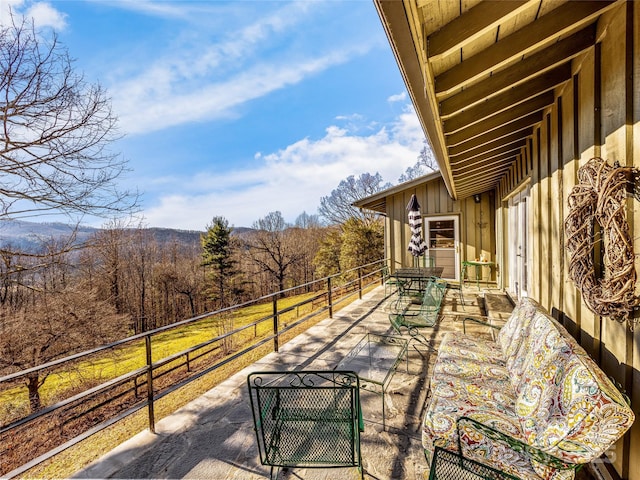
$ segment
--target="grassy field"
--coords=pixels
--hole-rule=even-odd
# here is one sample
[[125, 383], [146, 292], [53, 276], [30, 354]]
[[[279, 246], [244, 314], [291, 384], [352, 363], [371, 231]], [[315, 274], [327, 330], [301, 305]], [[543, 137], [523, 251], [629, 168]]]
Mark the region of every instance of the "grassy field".
[[[73, 364], [49, 373], [40, 390], [43, 405], [49, 405], [65, 398], [89, 385], [97, 385], [139, 368], [144, 367], [146, 363], [146, 353], [144, 340], [140, 339], [123, 346], [85, 358]], [[207, 318], [194, 323], [153, 336], [152, 345], [152, 358], [155, 362], [222, 334], [225, 328], [236, 328], [253, 323], [272, 314], [272, 303], [244, 307], [229, 313], [223, 317]], [[27, 415], [29, 406], [27, 388], [21, 383], [0, 391], [0, 424], [5, 424], [14, 419]], [[306, 294], [278, 300], [278, 310], [284, 310], [313, 296], [313, 294]], [[237, 346], [244, 344], [254, 338], [253, 328], [234, 336], [233, 344]], [[257, 326], [255, 334], [258, 338], [272, 333], [273, 324], [270, 319]], [[296, 310], [281, 315], [281, 324], [294, 321], [296, 317]], [[311, 304], [299, 308], [298, 312], [301, 316], [311, 311]]]
[[[97, 384], [144, 366], [146, 357], [144, 341], [139, 340], [118, 349], [80, 362], [72, 368], [50, 374], [42, 388], [43, 403], [48, 404], [60, 398], [65, 398], [79, 389], [81, 385]], [[65, 478], [134, 435], [148, 427], [147, 410], [143, 409], [36, 467], [28, 472], [28, 478]], [[227, 315], [223, 319], [210, 318], [154, 336], [152, 343], [153, 359], [156, 361], [213, 338], [228, 330], [251, 324], [271, 314], [274, 306], [270, 303], [245, 307]], [[170, 414], [193, 399], [209, 390], [233, 374], [272, 351], [273, 345], [269, 342], [261, 347], [187, 385], [155, 402], [156, 421]], [[25, 387], [15, 386], [0, 393], [0, 418], [7, 414], [15, 418], [17, 412], [27, 413], [28, 401]], [[233, 350], [238, 351], [249, 342], [272, 333], [273, 323], [270, 318], [254, 328], [250, 328], [233, 337]], [[281, 345], [328, 316], [326, 312], [293, 328], [281, 336]], [[281, 329], [300, 318], [311, 313], [311, 303], [283, 314], [280, 318]], [[278, 300], [278, 310], [286, 309], [309, 298], [315, 294], [306, 294]], [[341, 308], [358, 297], [353, 296], [340, 304]]]

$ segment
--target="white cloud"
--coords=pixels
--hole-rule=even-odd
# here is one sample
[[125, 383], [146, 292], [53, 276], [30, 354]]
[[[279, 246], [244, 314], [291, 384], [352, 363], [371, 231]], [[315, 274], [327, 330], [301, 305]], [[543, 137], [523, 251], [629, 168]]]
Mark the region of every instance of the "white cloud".
[[235, 108], [249, 101], [263, 96], [274, 91], [299, 82], [310, 75], [316, 74], [334, 65], [347, 61], [350, 52], [335, 52], [324, 57], [313, 59], [300, 63], [286, 63], [282, 65], [257, 64], [233, 77], [219, 82], [197, 86], [188, 91], [183, 88], [174, 87], [171, 76], [167, 71], [161, 70], [147, 75], [153, 82], [134, 83], [114, 90], [114, 107], [120, 118], [120, 127], [129, 134], [144, 133], [191, 122], [224, 118], [232, 115]]
[[24, 0], [0, 0], [0, 25], [5, 25], [10, 23], [11, 14], [20, 14], [20, 10], [24, 3]]
[[41, 27], [51, 27], [59, 31], [63, 30], [67, 27], [66, 16], [51, 6], [50, 4], [42, 2], [32, 4], [25, 14], [26, 18], [33, 18], [36, 26]]
[[387, 101], [391, 103], [396, 102], [405, 102], [407, 97], [406, 91], [401, 93], [388, 97]]
[[[315, 8], [322, 8], [322, 2], [293, 2], [263, 16], [257, 16], [258, 20], [234, 30], [228, 30], [224, 39], [209, 45], [196, 31], [192, 34], [176, 33], [177, 40], [163, 51], [163, 57], [157, 59], [142, 72], [137, 65], [133, 70], [139, 72], [131, 75], [132, 69], [124, 66], [119, 67], [126, 77], [122, 80], [116, 79], [108, 86], [113, 98], [113, 106], [119, 118], [122, 131], [128, 134], [147, 133], [186, 123], [225, 118], [237, 115], [238, 108], [248, 102], [285, 87], [299, 83], [305, 79], [367, 52], [373, 46], [364, 42], [348, 42], [332, 51], [328, 46], [318, 45], [313, 54], [303, 53], [295, 47], [298, 41], [286, 37], [293, 32], [299, 35], [300, 23], [310, 19]], [[149, 61], [142, 61], [139, 65], [147, 65]], [[272, 50], [279, 52], [275, 57]]]
[[[237, 170], [221, 175], [204, 172], [189, 178], [173, 179], [173, 192], [161, 197], [157, 204], [145, 210], [144, 217], [150, 225], [189, 229], [204, 229], [214, 215], [223, 215], [234, 227], [249, 226], [272, 211], [280, 210], [287, 221], [292, 222], [301, 212], [316, 213], [320, 198], [328, 195], [348, 176], [379, 172], [385, 180], [394, 183], [406, 168], [414, 164], [422, 145], [423, 135], [416, 116], [412, 109], [407, 109], [392, 126], [382, 128], [368, 136], [351, 135], [345, 130], [335, 126], [327, 127], [325, 136], [318, 140], [302, 139], [277, 152], [256, 156], [263, 162], [261, 167], [248, 170]], [[182, 192], [194, 192], [189, 195]]]
[[0, 0], [0, 25], [8, 24], [12, 15], [26, 18], [28, 20], [33, 20], [34, 24], [37, 28], [41, 28], [50, 27], [59, 31], [64, 30], [67, 26], [66, 15], [45, 2], [32, 2], [21, 0]]
[[341, 115], [335, 116], [336, 120], [351, 121], [355, 121], [359, 122], [363, 120], [364, 116], [360, 114], [352, 114], [348, 115]]

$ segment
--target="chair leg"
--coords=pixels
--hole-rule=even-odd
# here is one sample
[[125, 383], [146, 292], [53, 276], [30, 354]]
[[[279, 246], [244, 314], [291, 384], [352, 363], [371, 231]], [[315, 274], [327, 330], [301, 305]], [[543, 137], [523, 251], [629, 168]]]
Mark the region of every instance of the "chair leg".
[[463, 292], [463, 288], [462, 284], [460, 284], [458, 292], [459, 292], [459, 296], [460, 302], [461, 305], [463, 310], [467, 310], [465, 308], [465, 302]]

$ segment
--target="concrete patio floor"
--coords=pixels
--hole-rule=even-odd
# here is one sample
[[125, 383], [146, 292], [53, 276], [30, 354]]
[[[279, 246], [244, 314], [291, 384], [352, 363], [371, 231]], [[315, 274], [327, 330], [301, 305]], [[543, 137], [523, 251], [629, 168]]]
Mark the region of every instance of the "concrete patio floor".
[[[162, 478], [257, 479], [269, 478], [270, 468], [260, 465], [246, 381], [248, 373], [259, 371], [318, 369], [333, 369], [349, 350], [367, 333], [392, 334], [387, 313], [391, 297], [385, 299], [383, 287], [379, 287], [334, 314], [334, 318], [324, 320], [281, 347], [279, 352], [269, 354], [156, 424], [156, 433], [142, 432], [76, 474], [74, 478], [99, 478], [158, 479]], [[427, 351], [409, 348], [408, 371], [405, 363], [401, 363], [391, 382], [386, 395], [386, 430], [382, 426], [381, 396], [367, 392], [362, 392], [362, 405], [366, 428], [361, 439], [362, 457], [366, 479], [427, 479], [428, 467], [422, 450], [420, 424], [428, 393], [429, 365], [436, 358]], [[465, 288], [464, 295], [467, 306], [462, 310], [458, 290], [449, 289], [445, 297], [441, 318], [436, 327], [422, 329], [425, 336], [437, 344], [445, 331], [462, 330], [461, 315], [482, 315], [485, 304], [492, 309], [489, 313], [492, 317], [506, 319], [512, 307], [497, 291], [490, 291], [482, 286]], [[297, 468], [281, 472], [279, 478], [314, 480], [344, 478], [361, 478], [357, 469], [311, 469]]]

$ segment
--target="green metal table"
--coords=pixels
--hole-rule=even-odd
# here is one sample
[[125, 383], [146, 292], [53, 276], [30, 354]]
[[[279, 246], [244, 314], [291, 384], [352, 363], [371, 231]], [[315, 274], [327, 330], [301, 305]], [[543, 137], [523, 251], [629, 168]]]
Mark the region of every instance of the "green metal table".
[[382, 395], [382, 407], [383, 429], [386, 429], [385, 414], [385, 401], [384, 396], [392, 377], [403, 358], [405, 359], [408, 372], [408, 339], [396, 336], [382, 335], [367, 333], [347, 354], [338, 364], [335, 368], [339, 370], [346, 370], [355, 372], [360, 380], [360, 388]]
[[445, 267], [434, 267], [424, 267], [402, 268], [397, 269], [391, 276], [395, 278], [404, 285], [404, 290], [409, 290], [422, 291], [427, 281], [433, 277], [441, 277]]
[[479, 290], [479, 283], [484, 277], [482, 269], [484, 267], [489, 267], [490, 271], [485, 284], [488, 288], [488, 283], [491, 276], [491, 269], [495, 266], [495, 262], [485, 261], [463, 261], [463, 271], [461, 277], [461, 282], [464, 282], [464, 276], [467, 271], [469, 266], [473, 266], [475, 269], [476, 285]]

